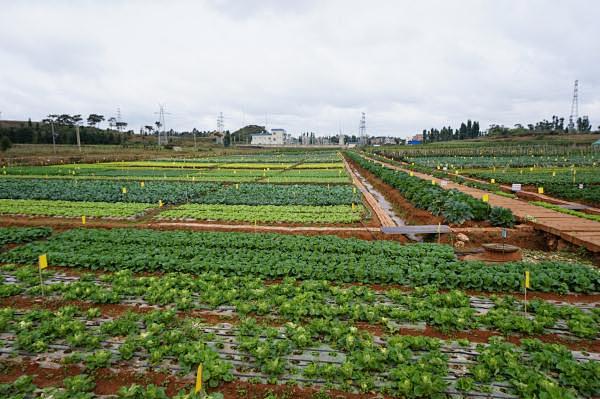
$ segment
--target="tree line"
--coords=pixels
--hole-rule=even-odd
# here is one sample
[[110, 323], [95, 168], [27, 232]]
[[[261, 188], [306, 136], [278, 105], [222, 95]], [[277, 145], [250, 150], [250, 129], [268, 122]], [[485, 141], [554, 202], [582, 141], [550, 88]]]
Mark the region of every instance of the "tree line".
[[423, 129], [423, 142], [428, 143], [444, 141], [471, 139], [483, 136], [483, 133], [480, 129], [479, 121], [473, 121], [469, 120], [465, 123], [463, 122], [457, 130], [449, 126], [438, 129], [433, 128], [429, 130]]
[[[536, 134], [557, 134], [580, 133], [584, 134], [592, 132], [592, 126], [588, 116], [579, 117], [571, 123], [564, 118], [553, 115], [551, 120], [544, 119], [534, 124], [530, 123], [525, 126], [519, 123], [515, 124], [513, 128], [511, 128], [501, 125], [491, 125], [488, 130], [488, 135], [502, 136]], [[598, 126], [598, 130], [600, 131], [600, 126]]]
[[125, 132], [126, 122], [119, 121], [114, 118], [108, 118], [109, 128], [101, 129], [96, 126], [104, 120], [103, 115], [90, 114], [86, 120], [87, 126], [82, 125], [83, 119], [81, 115], [51, 114], [40, 122], [33, 122], [29, 120], [16, 125], [15, 124], [5, 127], [0, 126], [0, 140], [7, 140], [11, 143], [28, 144], [50, 144], [54, 141], [58, 144], [77, 144], [76, 127], [78, 127], [81, 140], [83, 144], [122, 144], [132, 135], [132, 131]]

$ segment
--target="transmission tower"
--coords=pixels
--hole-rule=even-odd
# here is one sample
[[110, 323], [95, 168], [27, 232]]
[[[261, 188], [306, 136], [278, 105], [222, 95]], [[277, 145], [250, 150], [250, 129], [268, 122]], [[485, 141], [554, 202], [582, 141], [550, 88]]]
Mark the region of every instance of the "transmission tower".
[[168, 144], [168, 136], [166, 128], [165, 115], [170, 114], [165, 111], [165, 105], [159, 103], [159, 112], [154, 112], [160, 116], [158, 122], [159, 126], [157, 126], [158, 132], [158, 145], [164, 145]]
[[575, 80], [574, 84], [574, 88], [571, 109], [571, 111], [569, 119], [568, 130], [571, 131], [575, 130], [575, 125], [579, 117], [578, 114], [578, 80]]
[[359, 143], [363, 145], [367, 145], [366, 130], [366, 117], [365, 112], [362, 112], [361, 119], [359, 125]]
[[118, 131], [121, 131], [122, 129], [121, 120], [122, 120], [120, 107], [117, 108], [116, 126]]
[[221, 134], [223, 134], [224, 130], [224, 117], [222, 112], [220, 112], [217, 118], [217, 131]]

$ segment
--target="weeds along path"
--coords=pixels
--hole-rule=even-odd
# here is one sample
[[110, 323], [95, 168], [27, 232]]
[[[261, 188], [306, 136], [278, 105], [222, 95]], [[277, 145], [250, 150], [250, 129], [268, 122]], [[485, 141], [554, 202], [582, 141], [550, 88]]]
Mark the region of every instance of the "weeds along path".
[[[484, 195], [488, 195], [490, 205], [510, 209], [516, 217], [532, 225], [537, 229], [553, 234], [570, 243], [584, 247], [591, 252], [600, 253], [600, 223], [565, 214], [530, 204], [521, 200], [508, 198], [482, 190], [458, 184], [423, 173], [410, 170], [360, 154], [364, 158], [391, 169], [407, 173], [412, 172], [416, 177], [433, 182], [446, 190], [455, 189], [476, 198], [481, 199]], [[442, 180], [446, 181], [443, 185]]]

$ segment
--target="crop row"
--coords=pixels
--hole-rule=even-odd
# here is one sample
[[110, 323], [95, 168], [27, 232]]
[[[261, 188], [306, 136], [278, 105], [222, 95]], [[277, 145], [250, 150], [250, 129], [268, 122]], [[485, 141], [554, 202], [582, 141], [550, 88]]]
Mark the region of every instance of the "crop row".
[[[341, 205], [321, 206], [299, 205], [232, 205], [210, 204], [186, 204], [165, 210], [159, 213], [156, 219], [185, 219], [231, 221], [271, 223], [275, 222], [311, 224], [316, 223], [351, 223], [360, 221], [365, 215], [366, 211], [362, 205]], [[117, 219], [132, 218], [142, 215], [150, 209], [157, 208], [158, 204], [90, 202], [51, 200], [10, 200], [0, 199], [0, 215], [15, 215], [78, 218], [84, 216], [88, 218], [113, 218]]]
[[361, 205], [352, 207], [348, 205], [320, 206], [288, 205], [279, 206], [271, 205], [216, 205], [194, 204], [185, 204], [161, 212], [156, 218], [163, 219], [188, 219], [257, 222], [318, 223], [351, 223], [360, 221], [365, 213], [365, 208]]
[[418, 208], [424, 209], [435, 215], [442, 215], [447, 222], [455, 224], [461, 224], [469, 220], [489, 220], [493, 226], [512, 226], [515, 221], [513, 214], [508, 208], [492, 207], [487, 203], [456, 190], [446, 190], [420, 178], [412, 176], [404, 172], [388, 168], [367, 160], [355, 153], [350, 152], [346, 155], [359, 165], [399, 191], [408, 201]]
[[532, 168], [518, 168], [500, 169], [468, 169], [460, 170], [459, 173], [476, 177], [486, 180], [494, 179], [498, 182], [508, 184], [517, 183], [542, 186], [546, 184], [596, 184], [600, 183], [600, 179], [598, 176], [598, 167], [570, 168]]
[[33, 241], [38, 239], [47, 237], [52, 233], [52, 229], [47, 227], [0, 227], [0, 245], [24, 243]]
[[148, 181], [143, 185], [139, 182], [125, 182], [101, 180], [51, 180], [29, 179], [1, 179], [0, 184], [0, 198], [9, 199], [32, 199], [99, 202], [127, 202], [150, 203], [183, 203], [188, 202], [210, 204], [281, 205], [335, 205], [360, 203], [360, 194], [354, 193], [351, 185], [337, 185], [329, 187], [320, 185], [291, 185], [249, 184], [225, 185], [213, 183], [203, 183]]
[[556, 211], [562, 213], [570, 215], [589, 220], [600, 222], [600, 215], [594, 214], [590, 214], [575, 210], [562, 207], [558, 205], [553, 204], [541, 201], [533, 201], [529, 203], [539, 206]]
[[[81, 374], [65, 377], [60, 386], [48, 386], [44, 382], [44, 387], [38, 386], [34, 383], [34, 375], [29, 375], [25, 374], [20, 376], [12, 382], [0, 384], [0, 397], [15, 399], [21, 399], [37, 397], [43, 398], [64, 399], [86, 399], [105, 398], [107, 395], [95, 395], [93, 391], [96, 387], [96, 380], [101, 378], [91, 373], [89, 374]], [[121, 399], [130, 399], [134, 398], [145, 399], [222, 399], [225, 397], [220, 393], [214, 392], [204, 396], [183, 390], [172, 396], [168, 396], [165, 387], [158, 386], [154, 384], [149, 384], [144, 386], [135, 383], [130, 385], [121, 385], [119, 389], [116, 393], [116, 398]]]
[[600, 290], [600, 272], [584, 265], [555, 262], [531, 263], [517, 262], [500, 265], [485, 265], [479, 262], [464, 262], [455, 260], [452, 247], [444, 245], [424, 244], [401, 245], [395, 242], [367, 241], [326, 236], [311, 237], [268, 234], [206, 232], [175, 232], [127, 229], [75, 229], [53, 237], [45, 242], [27, 244], [0, 255], [0, 260], [6, 262], [35, 263], [39, 254], [47, 253], [50, 265], [79, 267], [112, 271], [127, 269], [139, 272], [148, 271], [201, 273], [211, 271], [226, 275], [248, 275], [272, 279], [287, 277], [303, 279], [325, 279], [343, 282], [394, 283], [410, 286], [436, 285], [440, 288], [457, 288], [487, 291], [520, 291], [525, 270], [530, 270], [532, 290], [550, 292], [596, 292]]
[[[155, 311], [142, 315], [131, 313], [112, 319], [101, 318], [98, 309], [83, 310], [71, 306], [61, 308], [57, 311], [34, 310], [23, 313], [7, 308], [0, 310], [0, 330], [16, 336], [13, 344], [3, 340], [4, 347], [13, 345], [19, 352], [38, 353], [51, 353], [50, 345], [66, 345], [71, 352], [62, 362], [82, 365], [89, 372], [111, 366], [118, 361], [147, 364], [154, 367], [180, 368], [183, 374], [191, 372], [197, 364], [203, 363], [207, 386], [216, 387], [223, 381], [232, 381], [237, 371], [231, 362], [240, 363], [246, 373], [254, 371], [270, 377], [273, 382], [282, 377], [318, 381], [343, 390], [375, 391], [403, 398], [445, 398], [450, 388], [466, 393], [498, 392], [494, 382], [504, 382], [508, 388], [508, 392], [523, 398], [552, 397], [561, 398], [590, 397], [599, 393], [600, 381], [596, 378], [600, 370], [600, 362], [576, 359], [564, 346], [547, 344], [534, 339], [524, 339], [520, 347], [505, 342], [499, 338], [493, 338], [488, 345], [471, 346], [468, 341], [449, 344], [434, 338], [403, 336], [390, 336], [380, 339], [347, 323], [334, 320], [316, 319], [302, 325], [291, 323], [277, 329], [258, 323], [253, 319], [244, 319], [231, 335], [223, 337], [206, 332], [199, 321], [191, 318], [179, 319], [174, 311]], [[450, 359], [449, 354], [463, 352], [467, 362], [456, 362]], [[224, 352], [232, 361], [223, 359]]]
[[23, 167], [13, 167], [6, 169], [6, 177], [49, 179], [77, 179], [106, 180], [110, 179], [121, 180], [179, 180], [195, 182], [251, 182], [258, 181], [270, 183], [328, 183], [337, 184], [349, 182], [349, 178], [343, 169], [301, 169], [279, 170], [237, 169], [216, 169], [194, 170], [163, 168], [121, 168], [87, 169], [77, 166], [72, 169], [60, 169], [48, 167], [25, 166]]
[[[397, 331], [399, 325], [424, 323], [446, 333], [453, 331], [465, 331], [484, 328], [507, 334], [518, 333], [532, 335], [562, 330], [578, 337], [595, 339], [599, 333], [600, 309], [585, 310], [569, 305], [557, 305], [536, 299], [529, 302], [525, 313], [525, 304], [511, 296], [495, 296], [491, 298], [471, 298], [464, 291], [456, 290], [440, 293], [432, 287], [418, 288], [410, 292], [393, 289], [377, 292], [367, 287], [341, 287], [326, 281], [313, 280], [302, 282], [289, 278], [277, 283], [265, 285], [263, 280], [251, 277], [224, 277], [214, 273], [203, 273], [197, 276], [181, 273], [169, 273], [156, 277], [134, 277], [130, 270], [97, 276], [84, 274], [79, 280], [66, 279], [46, 270], [43, 274], [45, 282], [44, 293], [52, 297], [70, 300], [86, 300], [96, 304], [113, 304], [134, 299], [146, 304], [174, 307], [180, 310], [234, 308], [239, 316], [266, 316], [286, 321], [305, 322], [316, 317], [379, 324], [388, 331]], [[12, 277], [4, 284], [0, 279], [0, 297], [19, 295], [38, 296], [42, 294], [38, 273], [35, 267], [3, 266], [3, 278]]]
[[276, 153], [272, 152], [221, 156], [201, 158], [187, 159], [180, 158], [176, 159], [161, 159], [158, 161], [187, 162], [202, 162], [225, 163], [237, 163], [241, 162], [252, 163], [299, 163], [303, 162], [318, 163], [338, 162], [341, 160], [338, 151], [318, 151], [316, 152], [294, 152]]
[[192, 170], [197, 169], [215, 168], [216, 167], [223, 169], [246, 169], [269, 170], [281, 170], [294, 168], [299, 169], [328, 169], [343, 168], [343, 163], [337, 162], [299, 163], [301, 164], [291, 163], [241, 162], [223, 163], [187, 162], [164, 161], [132, 161], [128, 162], [117, 162], [98, 164], [98, 167], [109, 167], [113, 168], [122, 167], [159, 168], [176, 168]]
[[12, 200], [0, 199], [0, 214], [42, 216], [79, 217], [83, 216], [90, 217], [101, 217], [130, 218], [138, 216], [142, 214], [150, 209], [158, 206], [157, 204], [129, 203], [86, 202], [82, 201], [42, 200]]
[[[413, 162], [421, 165], [435, 168], [438, 166], [446, 166], [452, 168], [489, 168], [493, 167], [500, 168], [539, 167], [568, 167], [573, 165], [580, 166], [594, 166], [600, 162], [600, 156], [590, 155], [586, 156], [553, 157], [549, 156], [514, 156], [504, 157], [500, 156], [496, 157], [492, 156], [468, 157], [461, 156], [407, 157], [399, 157], [399, 159], [409, 163]], [[394, 154], [390, 154], [382, 153], [389, 156]]]

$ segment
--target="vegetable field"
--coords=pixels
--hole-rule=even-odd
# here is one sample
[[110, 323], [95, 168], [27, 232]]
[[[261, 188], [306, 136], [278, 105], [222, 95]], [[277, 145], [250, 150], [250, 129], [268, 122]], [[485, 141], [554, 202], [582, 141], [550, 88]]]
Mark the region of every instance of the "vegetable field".
[[[375, 176], [415, 208], [462, 228], [469, 221], [483, 221], [487, 229], [510, 228], [516, 222], [512, 213], [456, 190], [446, 190], [430, 182], [371, 162], [354, 151], [344, 154], [352, 165], [347, 169], [338, 151], [292, 149], [198, 158], [39, 166], [6, 166], [0, 179], [0, 238], [0, 398], [281, 399], [453, 398], [530, 399], [596, 398], [600, 396], [600, 271], [588, 262], [552, 258], [495, 263], [462, 260], [455, 248], [433, 235], [420, 242], [402, 243], [379, 232]], [[576, 167], [582, 174], [593, 180], [594, 164]], [[411, 167], [443, 172], [425, 162]], [[562, 154], [571, 161], [591, 154]], [[498, 183], [477, 183], [496, 190]], [[546, 171], [537, 163], [535, 172]], [[553, 210], [554, 204], [538, 203]]]
[[351, 223], [360, 221], [363, 217], [365, 210], [363, 206], [340, 205], [324, 206], [284, 205], [280, 206], [272, 205], [220, 205], [186, 204], [161, 212], [156, 218], [163, 219], [181, 219], [204, 220], [262, 222], [273, 223], [279, 222], [296, 223], [320, 223], [324, 224], [339, 223]]

